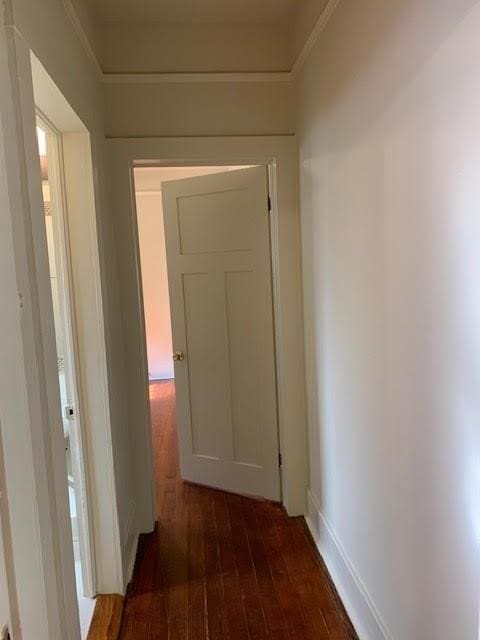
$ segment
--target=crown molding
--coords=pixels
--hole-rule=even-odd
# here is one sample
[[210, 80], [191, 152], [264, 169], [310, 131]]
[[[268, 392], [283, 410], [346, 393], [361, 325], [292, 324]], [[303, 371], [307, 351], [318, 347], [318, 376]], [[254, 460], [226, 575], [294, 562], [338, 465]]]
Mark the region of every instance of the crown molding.
[[100, 80], [107, 84], [159, 84], [168, 83], [172, 84], [185, 83], [268, 83], [291, 82], [299, 73], [309, 56], [315, 44], [328, 23], [341, 0], [328, 0], [327, 4], [315, 24], [309, 36], [298, 55], [291, 70], [278, 72], [183, 72], [167, 73], [163, 72], [155, 73], [105, 73], [102, 69], [96, 54], [84, 29], [71, 0], [62, 0], [65, 10], [80, 41]]
[[101, 79], [103, 78], [103, 71], [93, 47], [86, 33], [76, 10], [71, 0], [61, 0], [67, 15], [75, 31], [86, 54], [93, 66], [98, 77]]
[[291, 71], [293, 77], [297, 76], [303, 66], [308, 58], [322, 32], [323, 32], [341, 0], [329, 0], [327, 4], [317, 20], [313, 29], [297, 57]]

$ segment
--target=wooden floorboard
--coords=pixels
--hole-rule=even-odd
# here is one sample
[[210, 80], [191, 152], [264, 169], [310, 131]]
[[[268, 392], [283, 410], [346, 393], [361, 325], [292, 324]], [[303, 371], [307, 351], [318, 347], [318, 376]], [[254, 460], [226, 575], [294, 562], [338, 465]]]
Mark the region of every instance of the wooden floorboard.
[[288, 518], [281, 505], [251, 499], [182, 482], [179, 471], [177, 442], [174, 413], [174, 384], [170, 381], [152, 383], [150, 387], [155, 465], [157, 524], [155, 532], [141, 538], [133, 579], [126, 596], [120, 640], [358, 640], [353, 630], [302, 518]]

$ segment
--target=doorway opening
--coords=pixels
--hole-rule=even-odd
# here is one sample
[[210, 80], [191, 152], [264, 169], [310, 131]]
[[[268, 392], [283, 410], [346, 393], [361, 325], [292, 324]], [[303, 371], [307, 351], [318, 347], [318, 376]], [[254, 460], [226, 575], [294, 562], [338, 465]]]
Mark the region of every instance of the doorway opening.
[[[157, 519], [165, 508], [165, 497], [174, 495], [183, 480], [243, 495], [280, 500], [280, 491], [273, 316], [270, 234], [268, 215], [268, 180], [266, 167], [249, 165], [217, 166], [138, 166], [133, 169], [148, 370]], [[262, 437], [262, 422], [270, 422], [270, 439]], [[263, 350], [267, 364], [263, 370], [255, 354]], [[265, 395], [271, 401], [269, 405], [260, 401], [259, 380]], [[232, 425], [231, 430], [223, 432], [221, 420]], [[262, 220], [257, 229], [257, 216]], [[178, 211], [173, 203], [181, 203]]]
[[77, 353], [69, 243], [64, 186], [61, 137], [47, 121], [38, 115], [37, 120], [37, 137], [40, 162], [50, 285], [53, 307], [58, 383], [66, 461], [70, 517], [75, 569], [75, 579], [82, 637], [86, 637], [96, 601], [92, 598], [93, 568], [92, 564], [89, 510], [89, 498], [87, 490], [86, 464], [80, 393], [79, 359]]
[[[133, 162], [136, 211], [132, 212], [138, 282], [144, 285], [137, 293], [141, 340], [136, 353], [142, 356], [143, 379], [149, 379], [152, 442], [156, 501], [154, 531], [149, 527], [140, 538], [136, 563], [127, 595], [121, 633], [122, 639], [147, 635], [177, 637], [248, 637], [257, 634], [267, 638], [292, 629], [287, 610], [275, 595], [275, 580], [286, 588], [281, 600], [292, 603], [305, 589], [305, 583], [293, 586], [295, 581], [311, 580], [304, 568], [316, 565], [304, 530], [298, 518], [289, 518], [281, 500], [275, 345], [273, 282], [278, 285], [278, 273], [275, 269], [275, 215], [270, 211], [269, 179], [270, 164], [200, 167], [178, 167], [140, 166]], [[151, 336], [162, 325], [169, 329], [164, 354], [175, 360], [166, 363], [167, 379], [156, 380], [158, 348]], [[300, 637], [307, 635], [302, 613], [296, 621]], [[311, 619], [319, 635], [326, 633], [325, 622]], [[167, 300], [159, 305], [159, 282]], [[304, 612], [310, 616], [313, 603], [310, 598]], [[304, 605], [297, 599], [298, 612]]]

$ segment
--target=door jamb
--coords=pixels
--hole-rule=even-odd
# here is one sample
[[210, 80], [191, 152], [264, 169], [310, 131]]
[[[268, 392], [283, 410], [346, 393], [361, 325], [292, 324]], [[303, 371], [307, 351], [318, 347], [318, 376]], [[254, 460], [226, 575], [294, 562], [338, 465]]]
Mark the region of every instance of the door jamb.
[[[41, 110], [36, 106], [37, 121], [41, 124], [47, 135], [47, 156], [49, 160], [49, 177], [50, 190], [54, 189], [57, 206], [56, 211], [57, 215], [54, 221], [54, 233], [57, 237], [58, 247], [55, 247], [56, 261], [61, 263], [62, 282], [59, 293], [64, 299], [67, 318], [65, 318], [66, 332], [65, 340], [71, 371], [76, 428], [74, 433], [75, 459], [71, 463], [77, 467], [76, 475], [80, 485], [75, 488], [77, 500], [77, 512], [79, 519], [82, 566], [81, 565], [83, 591], [81, 595], [92, 598], [96, 595], [95, 572], [95, 561], [93, 541], [93, 525], [88, 472], [88, 454], [84, 415], [85, 400], [82, 387], [82, 378], [79, 361], [78, 331], [75, 313], [75, 304], [71, 256], [70, 235], [68, 224], [66, 186], [65, 182], [62, 134]], [[53, 167], [53, 180], [50, 179], [50, 168]], [[59, 248], [60, 256], [56, 255]]]

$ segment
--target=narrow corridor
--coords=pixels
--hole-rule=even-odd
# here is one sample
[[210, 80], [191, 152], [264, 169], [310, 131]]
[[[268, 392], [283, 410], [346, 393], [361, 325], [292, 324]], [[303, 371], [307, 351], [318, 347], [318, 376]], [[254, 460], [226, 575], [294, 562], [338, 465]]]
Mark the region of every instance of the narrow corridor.
[[156, 476], [157, 526], [155, 532], [141, 538], [133, 580], [127, 593], [121, 636], [121, 640], [247, 640], [251, 639], [300, 640], [355, 640], [355, 635], [301, 518], [288, 518], [280, 505], [246, 498], [182, 482], [179, 472], [174, 413], [174, 382], [153, 382], [150, 387]]

